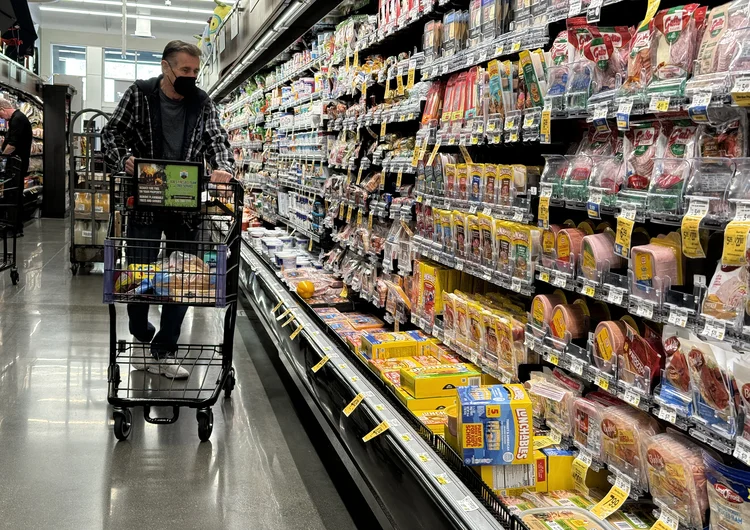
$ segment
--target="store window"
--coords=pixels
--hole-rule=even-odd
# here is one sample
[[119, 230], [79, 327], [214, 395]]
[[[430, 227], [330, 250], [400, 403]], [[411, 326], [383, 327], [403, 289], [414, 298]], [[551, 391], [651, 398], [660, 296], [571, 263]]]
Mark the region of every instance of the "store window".
[[121, 49], [104, 48], [104, 101], [111, 103], [118, 102], [126, 90], [136, 79], [147, 79], [161, 75], [161, 52], [133, 51], [129, 50], [123, 55]]
[[86, 46], [81, 46], [62, 45], [52, 44], [52, 74], [86, 76]]

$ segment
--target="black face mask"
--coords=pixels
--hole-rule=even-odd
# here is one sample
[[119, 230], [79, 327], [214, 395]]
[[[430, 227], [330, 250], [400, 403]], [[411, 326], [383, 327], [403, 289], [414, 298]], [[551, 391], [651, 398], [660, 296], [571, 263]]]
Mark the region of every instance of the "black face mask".
[[196, 92], [196, 82], [197, 78], [189, 76], [177, 76], [174, 72], [170, 65], [170, 69], [175, 77], [174, 81], [172, 82], [174, 90], [180, 95], [184, 97], [189, 97], [193, 96]]

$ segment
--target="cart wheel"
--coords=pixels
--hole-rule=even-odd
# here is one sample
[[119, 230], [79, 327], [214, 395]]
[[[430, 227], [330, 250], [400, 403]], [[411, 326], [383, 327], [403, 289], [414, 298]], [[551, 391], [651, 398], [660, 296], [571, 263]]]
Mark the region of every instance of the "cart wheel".
[[202, 442], [208, 441], [211, 435], [213, 427], [213, 414], [211, 408], [207, 409], [201, 409], [197, 411], [198, 429], [199, 437]]
[[71, 266], [71, 271], [74, 277], [75, 276], [76, 276], [79, 270], [79, 266], [80, 267], [78, 263], [73, 263]]
[[123, 441], [127, 439], [131, 432], [132, 426], [132, 412], [128, 409], [116, 409], [113, 414], [114, 418], [114, 434], [118, 440]]
[[16, 269], [12, 269], [10, 273], [10, 277], [13, 285], [17, 285], [20, 277], [18, 272]]
[[236, 382], [234, 369], [232, 368], [229, 373], [224, 385], [224, 397], [227, 399], [231, 397], [232, 392], [235, 387]]

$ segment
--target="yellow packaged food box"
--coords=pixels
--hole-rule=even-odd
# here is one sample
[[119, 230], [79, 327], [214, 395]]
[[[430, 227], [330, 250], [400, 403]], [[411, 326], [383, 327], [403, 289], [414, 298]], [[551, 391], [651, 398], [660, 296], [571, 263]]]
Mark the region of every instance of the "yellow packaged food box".
[[366, 332], [362, 334], [361, 343], [361, 350], [363, 354], [371, 359], [385, 359], [395, 357], [408, 357], [417, 354], [417, 342], [412, 335], [407, 332], [382, 332], [372, 333]]
[[434, 433], [443, 436], [446, 428], [448, 419], [444, 411], [414, 411], [414, 413], [422, 424], [429, 428]]
[[428, 367], [420, 367], [409, 369], [401, 368], [401, 387], [415, 398], [438, 397], [444, 396], [455, 397], [456, 388], [472, 385], [478, 386], [481, 382], [481, 372], [463, 363]]
[[456, 405], [456, 400], [455, 395], [451, 396], [432, 397], [422, 398], [415, 398], [400, 386], [392, 386], [393, 390], [399, 400], [406, 405], [409, 410], [414, 411], [437, 410], [444, 410]]
[[[457, 431], [463, 462], [468, 465], [489, 465], [530, 464], [534, 463], [532, 425], [532, 403], [522, 384], [509, 384], [485, 387], [475, 386], [461, 387], [457, 389]], [[402, 381], [405, 374], [402, 370]]]
[[398, 358], [376, 359], [369, 359], [368, 364], [372, 370], [378, 374], [383, 380], [390, 384], [400, 385], [400, 369], [403, 367], [417, 367], [423, 365], [413, 357], [396, 357]]

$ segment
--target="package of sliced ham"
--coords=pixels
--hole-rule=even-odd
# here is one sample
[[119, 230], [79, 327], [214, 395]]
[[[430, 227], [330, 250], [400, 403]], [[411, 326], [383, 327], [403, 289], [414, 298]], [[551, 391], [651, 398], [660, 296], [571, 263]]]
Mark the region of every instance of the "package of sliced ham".
[[656, 120], [631, 124], [630, 130], [626, 133], [624, 149], [626, 168], [624, 186], [630, 190], [647, 190], [650, 184], [656, 158], [662, 157], [667, 143], [667, 136], [662, 123]]
[[609, 407], [601, 421], [603, 455], [608, 465], [632, 479], [637, 486], [646, 489], [648, 483], [645, 447], [649, 439], [660, 432], [659, 425], [651, 415], [628, 405]]
[[606, 28], [592, 28], [592, 39], [585, 43], [583, 50], [583, 56], [592, 62], [592, 95], [617, 88], [623, 83], [627, 72], [627, 52], [630, 41], [630, 33], [626, 27]]
[[598, 401], [592, 400], [585, 397], [579, 397], [574, 400], [573, 408], [574, 420], [573, 439], [576, 446], [586, 450], [599, 458], [603, 457], [602, 450], [601, 420], [606, 407]]
[[691, 71], [696, 52], [698, 36], [694, 14], [699, 7], [699, 4], [688, 4], [659, 11], [650, 23], [653, 28], [653, 44], [651, 48], [654, 80], [662, 80], [682, 78], [686, 78]]
[[742, 30], [750, 25], [750, 11], [746, 0], [738, 0], [729, 4], [726, 10], [726, 17], [725, 28], [716, 47], [715, 55], [716, 72], [725, 72], [731, 70], [730, 65], [737, 55], [743, 43], [742, 38]]
[[636, 31], [630, 43], [627, 64], [627, 77], [624, 87], [628, 92], [635, 92], [644, 88], [650, 81], [652, 77], [651, 47], [652, 43], [653, 29], [651, 24], [645, 24]]
[[679, 194], [689, 173], [689, 164], [684, 161], [693, 158], [695, 154], [697, 127], [691, 120], [676, 120], [667, 127], [668, 131], [667, 143], [662, 158], [656, 162], [651, 181], [651, 191], [657, 193], [668, 191], [673, 191]]
[[602, 272], [621, 268], [625, 265], [623, 258], [614, 254], [614, 245], [615, 237], [611, 230], [607, 230], [601, 233], [588, 235], [583, 238], [582, 253], [583, 254], [581, 267], [584, 276], [592, 280], [598, 281]]
[[695, 74], [700, 75], [710, 74], [718, 71], [719, 60], [719, 44], [729, 29], [728, 18], [728, 13], [730, 2], [711, 9], [708, 15], [706, 27], [701, 40], [697, 55], [696, 71]]
[[736, 353], [724, 349], [714, 344], [696, 343], [688, 354], [688, 363], [694, 395], [694, 408], [693, 417], [708, 427], [716, 429], [726, 435], [733, 436], [736, 430], [736, 413], [730, 389], [730, 380], [727, 368], [734, 360]]
[[745, 530], [750, 527], [750, 471], [728, 466], [717, 460], [708, 451], [702, 451], [706, 470], [707, 488], [710, 510], [710, 530]]
[[659, 394], [660, 402], [676, 409], [683, 415], [689, 415], [692, 405], [692, 390], [688, 360], [689, 353], [693, 348], [695, 343], [687, 338], [680, 336], [675, 328], [671, 326], [665, 326], [663, 333], [663, 346], [665, 357], [665, 368]]
[[748, 285], [749, 275], [747, 266], [735, 267], [724, 267], [719, 263], [711, 280], [702, 308], [702, 314], [734, 324], [740, 323], [744, 313], [744, 307], [748, 292]]
[[722, 123], [701, 125], [698, 132], [698, 152], [700, 157], [714, 157], [737, 158], [746, 156], [747, 150], [746, 144], [747, 118], [746, 112], [742, 110], [737, 118], [726, 121]]
[[701, 448], [686, 437], [675, 432], [656, 434], [647, 441], [645, 449], [650, 493], [657, 504], [669, 508], [678, 514], [682, 523], [691, 528], [704, 528], [708, 506], [708, 498], [706, 488], [706, 475]]

